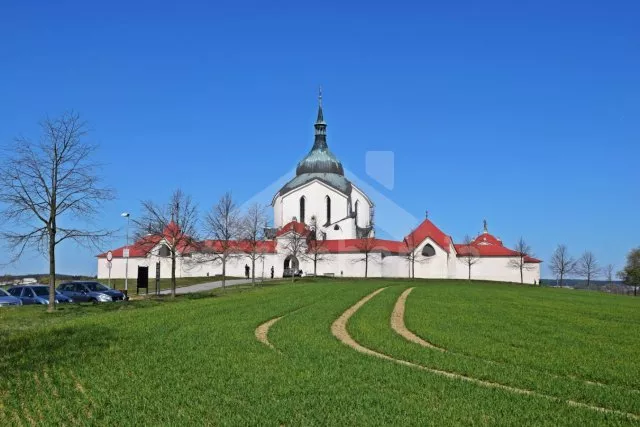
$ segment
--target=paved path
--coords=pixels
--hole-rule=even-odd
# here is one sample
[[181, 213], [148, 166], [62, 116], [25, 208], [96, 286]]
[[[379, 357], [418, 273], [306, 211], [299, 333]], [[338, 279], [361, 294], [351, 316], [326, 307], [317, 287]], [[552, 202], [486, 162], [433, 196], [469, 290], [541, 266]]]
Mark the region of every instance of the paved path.
[[[222, 287], [222, 280], [218, 280], [220, 281], [215, 281], [204, 283], [176, 288], [176, 293], [177, 295], [208, 291]], [[251, 283], [251, 279], [227, 279], [225, 284], [227, 287], [231, 286], [244, 284]], [[166, 295], [171, 294], [171, 289], [167, 289], [160, 291], [160, 295]], [[256, 279], [256, 283], [258, 284], [260, 280]]]

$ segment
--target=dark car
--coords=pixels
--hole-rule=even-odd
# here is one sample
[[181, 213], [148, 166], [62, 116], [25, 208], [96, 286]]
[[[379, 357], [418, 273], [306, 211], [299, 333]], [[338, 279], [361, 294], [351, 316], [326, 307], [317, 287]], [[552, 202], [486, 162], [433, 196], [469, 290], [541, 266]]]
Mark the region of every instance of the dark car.
[[77, 302], [103, 302], [122, 301], [127, 299], [122, 292], [111, 288], [99, 282], [91, 281], [80, 281], [78, 282], [70, 282], [64, 283], [58, 286], [58, 291]]
[[304, 272], [300, 269], [285, 268], [283, 272], [283, 277], [302, 277], [303, 273]]
[[22, 303], [20, 299], [15, 297], [11, 295], [6, 291], [4, 289], [0, 288], [0, 307], [11, 306], [18, 306], [22, 305]]
[[[23, 305], [39, 304], [43, 304], [45, 305], [49, 303], [49, 286], [45, 285], [20, 285], [8, 289], [9, 294], [21, 300]], [[72, 299], [56, 291], [55, 303], [66, 303], [73, 302]]]

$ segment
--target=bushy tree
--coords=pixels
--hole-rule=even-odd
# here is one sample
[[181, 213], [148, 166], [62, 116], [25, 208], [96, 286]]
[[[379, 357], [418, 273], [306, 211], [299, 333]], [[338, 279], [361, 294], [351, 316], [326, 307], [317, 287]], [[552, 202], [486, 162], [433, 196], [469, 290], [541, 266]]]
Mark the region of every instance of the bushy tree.
[[640, 285], [640, 247], [630, 250], [627, 256], [626, 264], [623, 270], [618, 273], [618, 275], [624, 282], [626, 284], [634, 287], [634, 296], [637, 296], [637, 290]]

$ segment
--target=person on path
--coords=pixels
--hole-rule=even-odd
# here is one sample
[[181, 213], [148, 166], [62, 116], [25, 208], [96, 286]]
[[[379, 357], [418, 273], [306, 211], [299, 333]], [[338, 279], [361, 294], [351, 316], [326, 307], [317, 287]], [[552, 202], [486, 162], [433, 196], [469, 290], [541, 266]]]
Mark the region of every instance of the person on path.
[[271, 265], [270, 274], [271, 279], [275, 278], [274, 277], [274, 267], [272, 266]]
[[247, 263], [245, 266], [245, 277], [248, 279], [250, 275], [250, 268]]

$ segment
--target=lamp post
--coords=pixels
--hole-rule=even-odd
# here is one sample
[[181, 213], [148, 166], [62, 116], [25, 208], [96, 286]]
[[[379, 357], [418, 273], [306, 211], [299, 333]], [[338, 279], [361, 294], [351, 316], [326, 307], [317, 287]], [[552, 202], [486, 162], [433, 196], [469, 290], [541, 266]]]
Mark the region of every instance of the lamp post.
[[125, 248], [123, 251], [123, 255], [125, 258], [125, 288], [124, 290], [125, 296], [128, 296], [128, 265], [129, 253], [129, 249], [128, 245], [129, 245], [128, 239], [129, 235], [129, 227], [130, 213], [124, 212], [120, 216], [127, 218], [126, 233], [126, 243]]

